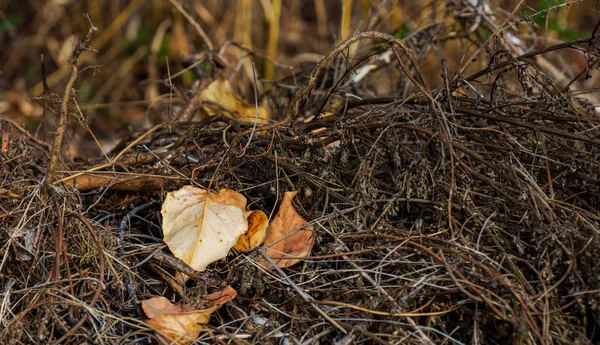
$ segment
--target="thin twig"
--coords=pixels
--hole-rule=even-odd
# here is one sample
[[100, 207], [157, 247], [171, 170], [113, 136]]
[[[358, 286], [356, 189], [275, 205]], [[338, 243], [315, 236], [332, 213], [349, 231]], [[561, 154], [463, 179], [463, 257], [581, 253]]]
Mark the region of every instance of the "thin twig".
[[258, 102], [258, 87], [257, 83], [256, 70], [254, 62], [252, 62], [253, 80], [253, 84], [255, 103], [255, 114], [253, 126], [250, 136], [240, 155], [237, 157], [240, 157], [244, 155], [246, 150], [250, 144], [251, 142], [257, 126], [257, 122], [259, 113]]
[[[314, 299], [297, 286], [281, 268], [279, 268], [275, 262], [265, 253], [262, 247], [256, 250], [279, 274], [300, 296], [305, 301], [309, 302]], [[337, 322], [331, 318], [331, 317], [315, 304], [311, 303], [311, 305], [314, 309], [334, 326], [339, 330], [345, 334], [347, 333], [346, 329]]]
[[177, 1], [178, 0], [169, 0], [174, 7], [192, 24], [209, 49], [209, 50], [213, 50], [214, 46], [207, 35], [199, 24]]
[[90, 24], [90, 28], [85, 38], [77, 43], [73, 51], [70, 61], [72, 71], [71, 76], [65, 88], [61, 104], [59, 119], [53, 146], [47, 174], [46, 183], [52, 184], [61, 157], [62, 145], [65, 133], [68, 114], [68, 104], [73, 86], [78, 76], [78, 59], [81, 53], [86, 50], [90, 50], [89, 43], [93, 33], [97, 30], [93, 25], [89, 16], [85, 15]]

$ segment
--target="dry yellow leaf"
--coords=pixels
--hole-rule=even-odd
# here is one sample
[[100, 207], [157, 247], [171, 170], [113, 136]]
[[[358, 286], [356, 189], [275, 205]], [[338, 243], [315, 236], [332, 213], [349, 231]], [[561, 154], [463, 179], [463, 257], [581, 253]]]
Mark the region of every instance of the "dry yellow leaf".
[[198, 336], [200, 331], [209, 320], [212, 313], [218, 309], [224, 304], [232, 300], [236, 296], [236, 292], [230, 285], [223, 290], [212, 294], [206, 297], [203, 301], [207, 307], [199, 310], [193, 310], [192, 306], [188, 305], [173, 305], [169, 300], [164, 297], [157, 297], [142, 301], [142, 308], [149, 319], [145, 322], [159, 333], [159, 339], [165, 344], [173, 344], [186, 345], [192, 343]]
[[235, 248], [241, 251], [247, 250], [253, 248], [262, 244], [264, 240], [266, 235], [266, 231], [268, 223], [268, 219], [265, 213], [259, 210], [254, 211], [247, 211], [246, 213], [248, 221], [248, 231], [244, 234], [239, 237]]
[[[300, 261], [300, 258], [308, 256], [311, 251], [314, 238], [312, 233], [313, 229], [312, 225], [307, 225], [307, 221], [299, 215], [293, 207], [292, 200], [297, 193], [296, 191], [293, 192], [286, 192], [283, 199], [277, 214], [268, 226], [264, 246], [267, 247], [266, 254], [276, 263], [278, 267], [287, 267], [295, 264]], [[264, 266], [272, 269], [271, 265], [262, 258], [259, 262]]]
[[[241, 121], [253, 123], [255, 121], [257, 106], [249, 104], [236, 94], [230, 83], [226, 79], [219, 77], [209, 84], [205, 89], [200, 92], [200, 99], [206, 102], [202, 108], [209, 116], [221, 113], [224, 109], [231, 113], [226, 115], [231, 116], [232, 113]], [[258, 124], [267, 124], [270, 117], [269, 109], [262, 105], [258, 105], [258, 115], [256, 120]], [[210, 103], [218, 104], [218, 106], [208, 104]]]
[[218, 193], [210, 193], [205, 190], [190, 186], [186, 186], [176, 191], [168, 193], [161, 210], [163, 219], [162, 226], [164, 241], [176, 257], [180, 259], [198, 271], [204, 271], [209, 264], [226, 256], [232, 247], [237, 243], [238, 237], [246, 232], [248, 228], [245, 212], [246, 198], [241, 194], [225, 188]]

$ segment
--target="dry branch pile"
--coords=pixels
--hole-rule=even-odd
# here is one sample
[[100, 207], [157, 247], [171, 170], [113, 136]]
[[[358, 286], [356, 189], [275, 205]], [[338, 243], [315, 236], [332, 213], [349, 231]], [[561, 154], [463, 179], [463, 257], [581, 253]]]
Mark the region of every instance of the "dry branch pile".
[[[270, 125], [258, 126], [223, 115], [180, 121], [195, 99], [191, 98], [172, 119], [124, 139], [107, 157], [60, 165], [53, 180], [46, 180], [52, 149], [12, 122], [3, 119], [0, 182], [0, 341], [5, 344], [42, 343], [147, 343], [156, 337], [146, 324], [138, 301], [154, 294], [193, 304], [207, 294], [231, 284], [238, 296], [213, 316], [197, 343], [272, 344], [358, 343], [373, 344], [590, 344], [598, 341], [600, 269], [596, 261], [600, 254], [600, 119], [593, 104], [599, 102], [579, 85], [581, 75], [570, 81], [560, 81], [549, 71], [551, 53], [569, 49], [584, 51], [592, 69], [600, 58], [600, 41], [590, 37], [525, 53], [511, 31], [482, 14], [474, 18], [470, 30], [482, 25], [493, 31], [472, 60], [468, 54], [458, 72], [445, 71], [440, 87], [431, 87], [419, 66], [420, 56], [437, 45], [462, 38], [471, 33], [451, 31], [441, 23], [418, 30], [403, 40], [376, 32], [359, 33], [332, 50], [297, 87], [281, 80], [267, 92], [277, 115]], [[228, 188], [244, 194], [252, 208], [271, 214], [286, 190], [298, 190], [295, 205], [313, 226], [315, 242], [311, 256], [282, 272], [260, 270], [257, 252], [235, 252], [200, 275], [172, 258], [161, 240], [160, 204], [166, 192], [190, 183], [214, 190]], [[468, 63], [489, 53], [487, 68], [469, 75], [464, 72]], [[183, 287], [174, 280], [175, 271], [192, 277]], [[374, 91], [391, 78], [387, 98]], [[349, 47], [358, 41], [362, 47], [348, 57]], [[213, 64], [211, 53], [200, 57]]]

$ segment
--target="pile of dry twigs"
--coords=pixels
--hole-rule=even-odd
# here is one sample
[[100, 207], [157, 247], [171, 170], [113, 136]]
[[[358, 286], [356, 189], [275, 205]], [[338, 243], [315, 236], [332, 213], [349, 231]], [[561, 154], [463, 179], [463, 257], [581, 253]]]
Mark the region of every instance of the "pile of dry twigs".
[[[461, 37], [460, 32], [449, 35], [442, 23], [419, 29], [403, 40], [378, 32], [360, 32], [333, 49], [306, 75], [278, 82], [265, 94], [273, 101], [276, 115], [270, 125], [257, 126], [217, 114], [195, 122], [187, 114], [196, 109], [194, 96], [174, 108], [165, 99], [164, 108], [175, 109], [170, 119], [125, 138], [107, 156], [63, 163], [60, 151], [68, 115], [77, 111], [69, 84], [55, 109], [60, 119], [52, 144], [43, 142], [12, 121], [3, 120], [0, 160], [0, 339], [3, 344], [47, 343], [60, 344], [100, 343], [117, 344], [152, 342], [155, 336], [145, 323], [138, 301], [153, 294], [192, 304], [207, 293], [231, 284], [239, 296], [215, 314], [197, 343], [272, 344], [360, 343], [399, 344], [590, 344], [598, 341], [600, 270], [595, 260], [600, 254], [600, 121], [593, 98], [581, 84], [600, 59], [598, 38], [592, 36], [524, 52], [512, 32], [481, 15], [472, 25], [485, 26], [493, 32], [456, 72], [443, 68], [442, 85], [430, 86], [420, 67], [420, 55], [431, 47]], [[255, 253], [233, 253], [200, 275], [172, 257], [162, 242], [160, 206], [166, 192], [190, 183], [213, 190], [228, 188], [244, 193], [252, 207], [271, 214], [285, 191], [298, 190], [296, 205], [314, 227], [315, 244], [311, 256], [283, 272], [259, 272]], [[549, 55], [569, 48], [584, 52], [590, 66], [570, 80], [558, 80]], [[482, 70], [466, 75], [467, 66], [486, 52], [491, 56]], [[86, 38], [77, 47], [71, 59], [73, 78], [77, 78], [78, 54], [88, 48]], [[177, 270], [194, 278], [182, 286], [172, 278]], [[387, 82], [388, 97], [382, 97], [372, 90]], [[359, 41], [362, 47], [348, 57], [349, 48]], [[213, 54], [199, 56], [211, 64]]]

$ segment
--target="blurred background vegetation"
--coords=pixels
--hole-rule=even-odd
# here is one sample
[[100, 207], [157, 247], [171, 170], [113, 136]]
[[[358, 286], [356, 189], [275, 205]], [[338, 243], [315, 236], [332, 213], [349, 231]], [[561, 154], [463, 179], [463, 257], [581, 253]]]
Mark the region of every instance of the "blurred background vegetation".
[[[34, 135], [10, 137], [10, 132], [2, 132], [3, 145], [12, 149], [1, 164], [2, 228], [37, 231], [36, 240], [49, 232], [38, 262], [8, 260], [6, 301], [17, 301], [5, 309], [14, 315], [0, 335], [18, 342], [21, 336], [68, 337], [82, 319], [53, 292], [58, 283], [68, 283], [79, 308], [92, 291], [83, 284], [77, 297], [71, 280], [60, 280], [61, 256], [47, 253], [64, 251], [66, 273], [71, 271], [69, 255], [83, 268], [79, 273], [102, 282], [105, 266], [92, 267], [96, 258], [86, 229], [62, 220], [65, 212], [50, 202], [55, 196], [66, 210], [83, 210], [102, 227], [109, 252], [131, 264], [110, 265], [111, 280], [100, 302], [120, 316], [135, 315], [127, 300], [134, 300], [120, 282], [134, 272], [140, 297], [166, 288], [146, 266], [160, 240], [156, 194], [192, 179], [213, 188], [236, 186], [264, 210], [274, 209], [284, 185], [303, 191], [303, 205], [310, 220], [331, 213], [327, 221], [334, 231], [319, 236], [313, 261], [292, 276], [319, 298], [341, 297], [345, 304], [332, 304], [339, 318], [370, 309], [369, 319], [356, 318], [360, 338], [384, 336], [405, 343], [414, 333], [396, 320], [396, 311], [432, 312], [417, 325], [446, 344], [455, 336], [474, 344], [481, 333], [486, 344], [532, 344], [543, 338], [554, 344], [598, 344], [598, 294], [600, 282], [596, 258], [600, 252], [598, 237], [598, 124], [600, 109], [598, 39], [581, 39], [598, 33], [599, 1], [527, 0], [442, 0], [420, 1], [376, 0], [0, 0], [0, 115], [27, 128]], [[255, 103], [254, 65], [260, 102], [266, 97], [276, 120], [317, 63], [338, 44], [360, 30], [384, 32], [400, 37], [413, 52], [396, 60], [388, 45], [376, 40], [361, 40], [331, 60], [319, 81], [294, 116], [295, 125], [249, 141], [240, 156], [222, 139], [243, 137], [218, 120], [215, 126], [190, 122], [179, 114], [215, 77], [224, 77], [247, 103]], [[239, 294], [245, 307], [221, 320], [238, 319], [229, 330], [246, 328], [248, 317], [277, 321], [271, 326], [256, 322], [254, 340], [283, 329], [294, 337], [333, 340], [335, 336], [297, 302], [294, 290], [279, 284], [252, 286], [256, 271], [227, 263], [217, 275], [228, 280], [242, 270]], [[38, 192], [62, 170], [46, 169], [50, 144], [57, 130], [56, 119], [71, 71], [70, 57], [76, 44], [94, 26], [90, 47], [78, 60], [79, 72], [68, 105], [68, 132], [63, 146], [69, 181], [82, 173], [87, 185], [76, 183], [81, 193]], [[125, 321], [113, 317], [99, 339], [121, 343], [113, 335], [139, 340], [138, 330]], [[444, 116], [432, 117], [430, 104], [411, 96], [423, 83], [435, 88], [452, 79], [457, 83], [433, 94]], [[424, 247], [400, 248], [413, 236], [424, 237], [441, 256]], [[282, 310], [252, 300], [254, 294], [287, 301]], [[375, 310], [390, 307], [389, 299], [402, 299], [402, 307], [383, 314]], [[127, 154], [118, 162], [102, 155], [114, 148]], [[376, 273], [378, 282], [372, 283], [357, 262]], [[383, 297], [378, 283], [389, 284], [394, 293]], [[54, 286], [47, 285], [47, 267], [54, 267]], [[364, 110], [358, 101], [346, 112], [349, 99], [367, 99]], [[361, 82], [351, 81], [355, 70], [366, 71]], [[130, 235], [123, 236], [129, 218], [136, 219]], [[61, 247], [63, 230], [54, 230], [54, 224], [65, 224], [65, 245]], [[466, 273], [459, 283], [450, 264]], [[337, 114], [301, 123], [313, 114]], [[354, 236], [341, 241], [336, 235], [357, 231]], [[121, 192], [116, 187], [134, 185], [135, 180], [143, 183]], [[380, 68], [362, 69], [387, 58]], [[98, 333], [95, 316], [88, 331]], [[75, 334], [71, 343], [88, 340]], [[543, 49], [574, 40], [558, 49]], [[358, 300], [357, 309], [345, 310]]]
[[[97, 30], [90, 44], [97, 52], [85, 52], [79, 60], [83, 69], [75, 85], [77, 102], [85, 120], [102, 143], [107, 146], [130, 131], [151, 126], [155, 119], [168, 120], [176, 102], [202, 73], [211, 73], [204, 62], [195, 64], [201, 54], [217, 54], [229, 70], [227, 78], [243, 96], [252, 101], [252, 61], [256, 64], [261, 91], [268, 89], [273, 81], [287, 78], [289, 84], [300, 83], [294, 76], [301, 76], [304, 70], [308, 70], [337, 43], [359, 31], [376, 30], [405, 38], [417, 30], [441, 22], [448, 28], [438, 34], [429, 32], [429, 39], [440, 42], [418, 58], [431, 85], [438, 86], [441, 82], [441, 56], [447, 61], [449, 74], [456, 72], [468, 53], [477, 49], [492, 33], [481, 27], [460, 39], [448, 39], [448, 32], [462, 33], [470, 22], [453, 13], [455, 2], [437, 0], [426, 2], [387, 0], [210, 0], [179, 3], [175, 0], [86, 0], [0, 1], [0, 115], [16, 120], [35, 132], [42, 125], [52, 129], [54, 115], [41, 122], [45, 103], [48, 113], [55, 109], [70, 73], [69, 58], [77, 38], [85, 36], [90, 26], [86, 13]], [[513, 13], [528, 23], [512, 28], [534, 49], [590, 35], [596, 26], [599, 5], [596, 1], [535, 0], [523, 2], [493, 0], [492, 4], [497, 22], [501, 23]], [[554, 66], [566, 74], [575, 74], [588, 65], [583, 52], [572, 50], [555, 54]], [[95, 154], [96, 145], [76, 137], [71, 146], [73, 156]], [[381, 76], [381, 86], [372, 92], [377, 96], [387, 96], [385, 84], [397, 76]], [[482, 69], [489, 62], [482, 59], [471, 65], [466, 72]], [[596, 83], [594, 78], [586, 83]]]

